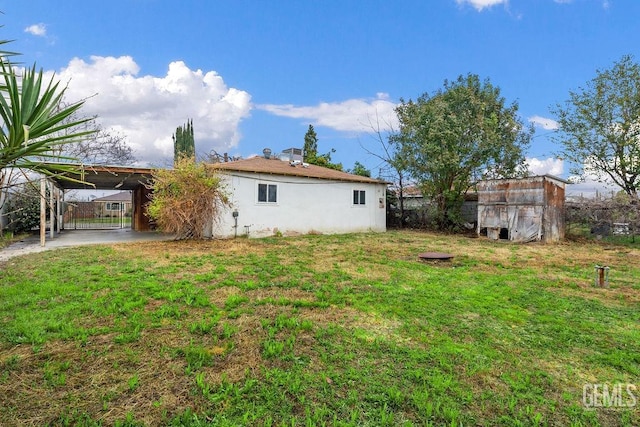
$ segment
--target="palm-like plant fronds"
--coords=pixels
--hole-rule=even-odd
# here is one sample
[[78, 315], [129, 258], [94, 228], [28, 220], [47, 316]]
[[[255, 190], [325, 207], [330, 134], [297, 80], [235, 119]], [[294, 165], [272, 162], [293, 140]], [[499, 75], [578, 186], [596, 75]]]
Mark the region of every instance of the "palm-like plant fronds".
[[[73, 160], [57, 156], [54, 149], [60, 145], [76, 142], [92, 134], [93, 130], [73, 131], [80, 125], [92, 119], [86, 118], [75, 121], [65, 120], [83, 105], [82, 101], [62, 107], [61, 102], [66, 88], [60, 88], [59, 82], [55, 82], [53, 77], [46, 83], [42, 70], [36, 71], [35, 65], [24, 70], [19, 80], [10, 62], [4, 56], [0, 61], [0, 118], [2, 122], [0, 129], [0, 169], [8, 167], [26, 169], [49, 175], [74, 171], [71, 165], [57, 164], [53, 165], [45, 161]], [[72, 130], [68, 133], [62, 133], [63, 130]]]

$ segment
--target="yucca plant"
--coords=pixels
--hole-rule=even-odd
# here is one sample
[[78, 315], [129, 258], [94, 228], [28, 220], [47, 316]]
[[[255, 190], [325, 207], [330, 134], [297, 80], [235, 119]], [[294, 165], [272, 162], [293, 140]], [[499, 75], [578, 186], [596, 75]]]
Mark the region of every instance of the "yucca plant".
[[[9, 60], [4, 57], [0, 61], [1, 82], [0, 87], [0, 118], [2, 122], [0, 129], [0, 169], [9, 168], [24, 169], [48, 175], [52, 175], [75, 171], [71, 165], [59, 162], [62, 160], [68, 162], [74, 159], [62, 158], [55, 154], [55, 148], [61, 145], [76, 142], [92, 134], [92, 129], [74, 132], [73, 129], [91, 119], [87, 118], [75, 121], [65, 120], [83, 105], [83, 100], [63, 107], [61, 102], [66, 88], [60, 88], [59, 82], [55, 82], [53, 77], [46, 83], [42, 70], [36, 71], [36, 67], [25, 68], [19, 80]], [[0, 181], [0, 188], [5, 183]], [[72, 131], [63, 133], [64, 129]]]
[[[18, 54], [3, 49], [8, 42], [0, 39], [0, 200], [0, 216], [2, 212], [2, 204], [6, 199], [5, 194], [11, 184], [13, 172], [18, 171], [27, 178], [29, 171], [51, 176], [77, 172], [77, 167], [70, 164], [71, 158], [62, 158], [57, 154], [59, 146], [81, 140], [95, 131], [89, 130], [80, 130], [78, 126], [90, 120], [86, 118], [79, 120], [66, 120], [83, 105], [83, 101], [65, 106], [61, 103], [65, 90], [52, 77], [47, 83], [42, 70], [36, 71], [35, 65], [30, 68], [24, 68], [20, 77], [9, 58]], [[0, 217], [0, 230], [2, 232], [2, 221]]]

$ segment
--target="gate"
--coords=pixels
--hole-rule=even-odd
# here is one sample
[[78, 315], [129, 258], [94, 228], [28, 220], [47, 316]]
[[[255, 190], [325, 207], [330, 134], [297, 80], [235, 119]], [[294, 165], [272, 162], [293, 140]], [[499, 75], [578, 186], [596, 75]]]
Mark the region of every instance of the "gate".
[[64, 207], [64, 229], [119, 229], [131, 227], [131, 210], [130, 203], [120, 202], [65, 202]]

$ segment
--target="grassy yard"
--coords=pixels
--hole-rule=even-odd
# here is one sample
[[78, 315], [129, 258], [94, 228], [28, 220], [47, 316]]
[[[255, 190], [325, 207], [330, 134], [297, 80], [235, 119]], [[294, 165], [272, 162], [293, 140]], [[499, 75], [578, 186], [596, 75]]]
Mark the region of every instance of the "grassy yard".
[[4, 248], [28, 236], [26, 233], [16, 234], [12, 232], [5, 232], [1, 234], [0, 235], [0, 249]]
[[[0, 425], [142, 425], [375, 426], [416, 425], [593, 426], [640, 425], [640, 248], [577, 241], [555, 245], [498, 243], [482, 239], [411, 232], [200, 242], [169, 242], [87, 247], [53, 251], [15, 258], [0, 266]], [[624, 385], [616, 407], [587, 408], [583, 403], [584, 384]], [[443, 251], [456, 255], [452, 262], [428, 263], [417, 261], [418, 252]], [[594, 265], [610, 265], [610, 289], [594, 288]], [[593, 402], [592, 386], [587, 387], [586, 403]]]
[[65, 222], [65, 229], [73, 230], [74, 229], [108, 228], [131, 227], [131, 217], [106, 217], [104, 218], [75, 218]]

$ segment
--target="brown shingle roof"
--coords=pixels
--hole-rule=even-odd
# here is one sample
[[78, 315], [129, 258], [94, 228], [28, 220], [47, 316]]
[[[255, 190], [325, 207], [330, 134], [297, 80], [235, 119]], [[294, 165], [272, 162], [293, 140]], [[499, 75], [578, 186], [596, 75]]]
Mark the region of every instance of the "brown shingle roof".
[[300, 164], [292, 166], [290, 162], [277, 159], [267, 159], [263, 157], [252, 157], [252, 158], [222, 163], [217, 163], [210, 165], [214, 168], [227, 171], [232, 171], [269, 174], [287, 176], [293, 176], [338, 181], [386, 184], [386, 182], [372, 178], [356, 175], [315, 165], [304, 166]]

